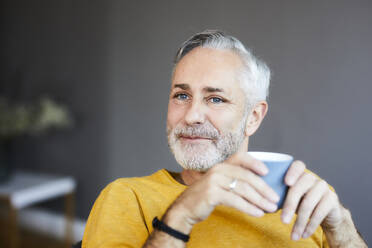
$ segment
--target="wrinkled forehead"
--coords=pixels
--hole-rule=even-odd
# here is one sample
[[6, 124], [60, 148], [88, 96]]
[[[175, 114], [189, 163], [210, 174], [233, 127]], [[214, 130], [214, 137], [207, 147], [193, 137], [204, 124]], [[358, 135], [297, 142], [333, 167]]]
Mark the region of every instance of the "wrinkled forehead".
[[232, 94], [241, 89], [239, 84], [238, 77], [240, 71], [243, 65], [239, 56], [234, 52], [227, 50], [221, 50], [199, 47], [194, 49], [182, 58], [175, 67], [172, 79], [172, 89], [175, 85], [184, 84], [189, 85], [191, 90], [201, 90], [207, 87], [219, 88]]

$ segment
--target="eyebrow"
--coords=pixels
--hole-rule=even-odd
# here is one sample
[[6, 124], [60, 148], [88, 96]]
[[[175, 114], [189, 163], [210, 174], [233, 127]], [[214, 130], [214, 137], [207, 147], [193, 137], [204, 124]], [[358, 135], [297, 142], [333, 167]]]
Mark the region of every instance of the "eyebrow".
[[173, 88], [180, 88], [184, 90], [186, 90], [190, 89], [189, 85], [187, 84], [175, 84]]
[[[208, 87], [208, 86], [203, 88], [203, 91], [210, 93], [217, 92], [225, 92], [222, 88]], [[175, 84], [173, 88], [180, 88], [184, 90], [189, 90], [190, 88], [191, 87], [187, 84]]]
[[206, 88], [202, 88], [204, 89], [202, 90], [210, 93], [217, 92], [223, 92], [225, 91], [221, 88], [208, 87], [204, 87]]

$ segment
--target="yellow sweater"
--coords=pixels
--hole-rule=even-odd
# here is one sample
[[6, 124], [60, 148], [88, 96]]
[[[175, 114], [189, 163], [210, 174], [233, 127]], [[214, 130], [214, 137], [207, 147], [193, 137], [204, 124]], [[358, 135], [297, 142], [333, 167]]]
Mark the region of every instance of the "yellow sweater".
[[[161, 217], [169, 206], [187, 187], [177, 182], [167, 170], [163, 169], [147, 177], [131, 178], [121, 178], [111, 183], [101, 192], [92, 209], [86, 225], [82, 246], [84, 248], [99, 248], [142, 247], [152, 230], [152, 221], [155, 216]], [[232, 208], [224, 206], [217, 206], [211, 215], [205, 220], [197, 224], [193, 227], [187, 247], [211, 247], [215, 248], [240, 247], [299, 247], [303, 248], [310, 247], [328, 247], [323, 231], [320, 226], [311, 237], [297, 241], [291, 241], [290, 236], [295, 217], [288, 226], [280, 221], [280, 211], [270, 214], [266, 214], [260, 218], [252, 217]]]

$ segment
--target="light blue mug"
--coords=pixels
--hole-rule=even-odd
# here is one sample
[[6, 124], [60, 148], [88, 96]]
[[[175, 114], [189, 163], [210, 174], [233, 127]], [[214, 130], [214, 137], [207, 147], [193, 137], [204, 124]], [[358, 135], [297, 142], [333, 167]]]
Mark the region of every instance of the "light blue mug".
[[252, 157], [263, 162], [267, 167], [270, 171], [266, 175], [262, 177], [265, 182], [279, 195], [280, 199], [278, 203], [278, 209], [282, 208], [288, 189], [288, 187], [284, 181], [285, 176], [293, 160], [293, 157], [287, 154], [280, 153], [266, 152], [248, 152]]

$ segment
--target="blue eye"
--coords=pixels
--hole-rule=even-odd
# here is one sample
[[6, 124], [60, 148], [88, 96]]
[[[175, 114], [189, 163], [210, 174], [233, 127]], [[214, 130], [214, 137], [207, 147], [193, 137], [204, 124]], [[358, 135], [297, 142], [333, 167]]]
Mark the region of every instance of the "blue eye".
[[181, 94], [176, 94], [174, 97], [180, 100], [186, 100], [188, 98], [187, 94], [179, 93]]
[[216, 97], [212, 97], [211, 99], [210, 97], [210, 101], [213, 103], [220, 103], [225, 102], [220, 98]]

